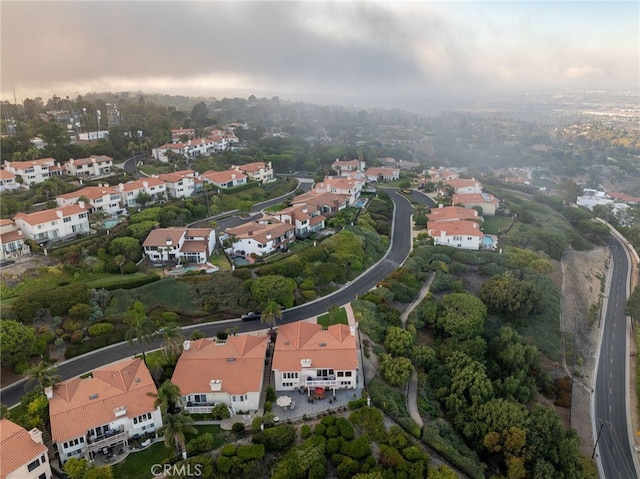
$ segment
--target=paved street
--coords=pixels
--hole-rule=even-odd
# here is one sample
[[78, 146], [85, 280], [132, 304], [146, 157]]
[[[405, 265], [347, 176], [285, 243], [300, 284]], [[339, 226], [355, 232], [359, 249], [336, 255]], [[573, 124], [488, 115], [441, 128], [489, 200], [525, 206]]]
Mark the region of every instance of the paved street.
[[[410, 226], [412, 207], [408, 201], [394, 190], [387, 190], [395, 206], [391, 241], [386, 256], [356, 279], [336, 292], [312, 302], [285, 311], [282, 322], [287, 323], [323, 314], [334, 304], [339, 305], [348, 303], [369, 290], [404, 262], [409, 253], [411, 245]], [[140, 353], [140, 349], [125, 342], [110, 346], [58, 364], [58, 374], [64, 379], [71, 378], [105, 365]], [[213, 336], [219, 331], [234, 326], [238, 326], [238, 332], [247, 332], [265, 328], [260, 322], [244, 322], [239, 319], [190, 326], [182, 329], [186, 337], [194, 330], [198, 329], [208, 336]], [[0, 390], [0, 401], [10, 407], [16, 405], [24, 393], [24, 379]], [[147, 347], [148, 350], [160, 347], [161, 340], [157, 340]]]

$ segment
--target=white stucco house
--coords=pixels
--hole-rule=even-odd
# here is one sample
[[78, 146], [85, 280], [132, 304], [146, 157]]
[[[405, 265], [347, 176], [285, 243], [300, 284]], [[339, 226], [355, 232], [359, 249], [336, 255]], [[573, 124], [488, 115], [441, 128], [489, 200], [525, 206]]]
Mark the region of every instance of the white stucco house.
[[213, 252], [215, 245], [215, 230], [210, 228], [200, 228], [172, 227], [154, 229], [149, 233], [142, 246], [145, 253], [153, 263], [172, 261], [184, 261], [188, 263], [205, 264]]
[[82, 202], [76, 204], [32, 213], [19, 213], [15, 215], [13, 219], [17, 227], [21, 230], [26, 238], [41, 243], [53, 240], [60, 240], [72, 237], [79, 234], [89, 234], [89, 207]]

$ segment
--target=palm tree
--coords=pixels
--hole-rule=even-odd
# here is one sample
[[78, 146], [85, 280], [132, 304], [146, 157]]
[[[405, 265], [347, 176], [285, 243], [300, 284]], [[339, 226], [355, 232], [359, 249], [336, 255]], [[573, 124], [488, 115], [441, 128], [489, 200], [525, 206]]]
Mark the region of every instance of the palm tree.
[[183, 401], [181, 392], [178, 386], [173, 383], [169, 380], [167, 380], [157, 389], [157, 393], [146, 393], [150, 396], [155, 398], [154, 407], [159, 407], [161, 411], [163, 418], [168, 415], [172, 415], [176, 413], [178, 407], [182, 405]]
[[167, 415], [164, 419], [165, 446], [170, 447], [174, 443], [177, 451], [181, 453], [183, 459], [187, 459], [185, 447], [186, 445], [185, 433], [197, 433], [198, 431], [193, 425], [193, 419], [183, 412], [180, 413]]
[[282, 318], [282, 310], [281, 305], [276, 302], [272, 300], [268, 302], [266, 306], [263, 310], [260, 320], [263, 324], [268, 324], [272, 328], [276, 323], [277, 319]]
[[123, 255], [119, 254], [114, 257], [114, 263], [119, 267], [121, 274], [122, 276], [123, 274], [123, 267], [126, 262], [126, 258]]
[[184, 342], [185, 338], [177, 324], [171, 323], [161, 329], [161, 334], [163, 341], [163, 350], [169, 362], [173, 364], [174, 359], [180, 354], [183, 342]]
[[135, 339], [137, 341], [141, 348], [144, 363], [146, 364], [146, 355], [144, 345], [151, 343], [151, 342], [155, 336], [155, 323], [145, 315], [135, 319], [128, 330], [125, 337], [129, 344], [133, 345]]
[[25, 371], [25, 375], [28, 379], [25, 384], [25, 390], [29, 391], [35, 387], [40, 393], [44, 393], [45, 388], [50, 387], [54, 387], [57, 383], [61, 381], [61, 377], [57, 373], [57, 369], [55, 366], [51, 365], [44, 361], [40, 361], [38, 364], [34, 365]]

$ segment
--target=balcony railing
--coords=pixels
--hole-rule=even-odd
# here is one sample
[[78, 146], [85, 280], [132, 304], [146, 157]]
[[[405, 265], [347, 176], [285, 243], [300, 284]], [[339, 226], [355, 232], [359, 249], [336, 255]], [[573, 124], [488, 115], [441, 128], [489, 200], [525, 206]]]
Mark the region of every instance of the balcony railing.
[[192, 403], [187, 405], [183, 408], [189, 413], [194, 414], [207, 414], [211, 413], [213, 408], [217, 404], [203, 403]]
[[109, 447], [127, 439], [127, 432], [122, 432], [114, 435], [93, 441], [89, 444], [87, 444], [87, 452], [95, 451], [101, 449], [105, 447]]
[[308, 387], [329, 387], [338, 386], [338, 380], [334, 379], [325, 378], [315, 378], [307, 377], [305, 384]]

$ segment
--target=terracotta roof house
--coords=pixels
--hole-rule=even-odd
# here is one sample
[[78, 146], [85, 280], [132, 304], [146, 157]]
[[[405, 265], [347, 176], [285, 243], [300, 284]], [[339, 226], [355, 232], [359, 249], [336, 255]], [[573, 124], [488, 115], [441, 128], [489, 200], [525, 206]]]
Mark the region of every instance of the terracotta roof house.
[[331, 216], [343, 209], [349, 206], [349, 195], [341, 195], [329, 192], [319, 192], [315, 190], [313, 190], [294, 197], [291, 201], [291, 205], [308, 205], [317, 207], [324, 216]]
[[12, 191], [16, 190], [20, 188], [20, 184], [16, 180], [16, 176], [12, 173], [4, 169], [0, 169], [0, 192], [5, 191]]
[[148, 178], [140, 179], [122, 184], [121, 182], [117, 187], [122, 202], [125, 207], [134, 207], [138, 206], [137, 199], [139, 194], [142, 193], [149, 195], [152, 202], [165, 199], [166, 197], [166, 183], [158, 178], [150, 177]]
[[56, 202], [59, 207], [67, 206], [75, 204], [83, 197], [89, 201], [90, 211], [103, 211], [113, 216], [123, 213], [125, 211], [121, 201], [121, 196], [117, 188], [106, 185], [102, 186], [88, 186], [76, 191], [56, 196]]
[[98, 177], [107, 176], [111, 174], [111, 169], [113, 165], [113, 160], [111, 157], [104, 155], [93, 155], [87, 158], [77, 159], [71, 158], [64, 164], [67, 174], [73, 176], [93, 178]]
[[317, 206], [309, 204], [297, 204], [281, 210], [273, 215], [281, 221], [294, 225], [296, 236], [302, 238], [325, 228], [325, 223], [326, 217], [321, 214], [320, 210]]
[[358, 362], [355, 337], [355, 328], [342, 324], [332, 325], [325, 329], [320, 325], [304, 321], [299, 321], [279, 326], [274, 352], [272, 367], [275, 380], [275, 390], [294, 390], [302, 388], [308, 390], [318, 387], [333, 389], [356, 389]]
[[482, 193], [482, 183], [474, 179], [469, 179], [457, 178], [455, 179], [446, 180], [445, 182], [452, 187], [455, 194], [463, 194]]
[[84, 378], [77, 377], [60, 383], [54, 388], [46, 388], [45, 392], [49, 401], [49, 408], [52, 439], [58, 450], [61, 463], [65, 462], [72, 457], [84, 457], [90, 460], [106, 448], [128, 446], [128, 439], [134, 436], [156, 431], [162, 427], [161, 409], [154, 407], [154, 397], [150, 394], [156, 394], [157, 390], [147, 368], [141, 358], [119, 362], [94, 370], [90, 377]]
[[230, 250], [234, 251], [244, 251], [246, 255], [256, 254], [262, 256], [270, 253], [278, 249], [286, 249], [288, 244], [295, 240], [295, 229], [292, 224], [280, 221], [274, 217], [266, 217], [259, 220], [243, 224], [236, 227], [226, 229], [220, 239], [235, 238]]
[[441, 206], [438, 208], [433, 208], [429, 214], [427, 214], [429, 222], [434, 223], [440, 221], [446, 221], [469, 220], [482, 222], [483, 218], [478, 213], [475, 209], [456, 206]]
[[17, 226], [23, 233], [26, 238], [41, 243], [53, 240], [60, 240], [72, 237], [79, 234], [85, 234], [89, 233], [89, 208], [81, 201], [76, 204], [42, 211], [28, 214], [24, 213], [17, 213], [13, 218]]
[[247, 183], [247, 176], [239, 171], [233, 170], [215, 171], [209, 170], [200, 175], [204, 182], [211, 183], [220, 188], [231, 188], [237, 186], [242, 185]]
[[0, 259], [14, 259], [30, 252], [30, 247], [26, 243], [22, 232], [11, 219], [0, 219]]
[[20, 176], [26, 188], [35, 183], [41, 183], [50, 177], [57, 176], [62, 176], [66, 169], [58, 163], [54, 158], [45, 158], [28, 161], [4, 161], [4, 170], [8, 171], [16, 176]]
[[335, 177], [325, 177], [323, 181], [314, 185], [314, 190], [319, 193], [327, 192], [342, 195], [348, 196], [349, 200], [349, 206], [354, 206], [356, 203], [364, 186], [364, 182], [353, 178]]
[[195, 192], [201, 188], [202, 182], [199, 178], [199, 174], [192, 170], [188, 169], [170, 173], [157, 175], [157, 178], [165, 182], [166, 191], [169, 198], [183, 198], [192, 196]]
[[355, 159], [346, 161], [344, 160], [338, 160], [334, 161], [331, 165], [332, 169], [336, 171], [340, 175], [354, 171], [358, 171], [362, 172], [365, 168], [365, 161]]
[[427, 228], [428, 233], [434, 240], [434, 245], [444, 245], [464, 249], [479, 250], [481, 246], [484, 236], [478, 224], [474, 221], [456, 220], [458, 221], [440, 221], [434, 222], [428, 221]]
[[474, 206], [478, 206], [482, 208], [482, 216], [495, 216], [496, 209], [498, 208], [500, 202], [495, 196], [489, 193], [471, 193], [469, 194], [454, 194], [452, 197], [452, 204], [456, 205], [460, 204], [467, 208], [473, 208]]
[[172, 143], [176, 143], [181, 141], [182, 137], [186, 136], [188, 140], [195, 138], [195, 129], [191, 128], [182, 128], [178, 129], [171, 129], [172, 139]]
[[169, 162], [169, 155], [166, 154], [170, 151], [177, 155], [181, 155], [189, 157], [189, 146], [185, 144], [177, 142], [178, 143], [168, 143], [164, 144], [152, 149], [152, 153], [153, 157], [157, 160], [165, 163]]
[[399, 179], [400, 168], [376, 167], [372, 167], [367, 169], [365, 173], [368, 181], [393, 181]]
[[188, 263], [194, 263], [201, 264], [206, 263], [208, 259], [211, 255], [215, 246], [215, 230], [210, 228], [195, 228], [172, 227], [168, 228], [160, 228], [151, 230], [142, 245], [145, 253], [152, 262], [179, 261], [183, 258]]
[[232, 166], [232, 169], [246, 174], [250, 179], [258, 181], [264, 184], [270, 181], [274, 178], [274, 173], [271, 162], [254, 162], [252, 163]]
[[7, 419], [0, 419], [0, 479], [52, 479], [52, 474], [48, 454], [48, 448], [43, 444], [42, 431], [36, 428], [29, 431]]
[[266, 351], [269, 339], [267, 336], [244, 335], [230, 336], [224, 342], [208, 338], [184, 342], [184, 349], [178, 361], [171, 380], [180, 388], [186, 411], [193, 413], [209, 413], [216, 404], [224, 404], [234, 412], [241, 411], [256, 411], [260, 404], [260, 396], [263, 386]]

